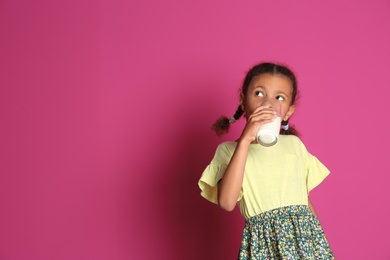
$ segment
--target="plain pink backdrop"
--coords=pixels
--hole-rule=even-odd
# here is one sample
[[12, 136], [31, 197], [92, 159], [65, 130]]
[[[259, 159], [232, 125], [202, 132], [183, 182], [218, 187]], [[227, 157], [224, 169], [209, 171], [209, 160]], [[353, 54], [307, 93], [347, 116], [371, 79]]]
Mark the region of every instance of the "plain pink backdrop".
[[337, 259], [390, 259], [389, 238], [390, 227], [389, 188], [389, 117], [387, 110], [390, 93], [389, 77], [390, 45], [390, 1], [178, 1], [104, 1], [80, 0], [60, 1], [38, 0], [34, 1], [2, 0], [0, 4], [0, 100], [1, 107], [0, 206], [0, 260], [137, 259], [236, 259], [244, 223], [238, 211], [228, 214], [200, 197], [197, 182], [203, 170], [211, 159], [218, 143], [238, 137], [244, 122], [240, 121], [227, 136], [219, 139], [209, 130], [212, 122], [222, 114], [232, 115], [238, 103], [238, 89], [247, 70], [259, 61], [276, 61], [288, 64], [297, 74], [301, 92], [298, 108], [291, 121], [302, 131], [302, 138], [309, 150], [324, 162], [333, 173], [310, 194]]

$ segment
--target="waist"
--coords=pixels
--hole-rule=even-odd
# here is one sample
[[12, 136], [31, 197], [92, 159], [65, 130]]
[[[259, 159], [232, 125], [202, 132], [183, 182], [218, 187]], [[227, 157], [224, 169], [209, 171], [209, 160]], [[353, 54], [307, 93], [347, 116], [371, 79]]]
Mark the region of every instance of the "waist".
[[312, 214], [311, 210], [310, 210], [309, 206], [305, 205], [293, 205], [289, 206], [285, 206], [266, 211], [257, 215], [254, 216], [246, 219], [245, 221], [247, 224], [251, 224], [256, 223], [260, 221], [263, 222], [269, 220], [278, 219], [289, 218], [295, 216], [311, 216]]

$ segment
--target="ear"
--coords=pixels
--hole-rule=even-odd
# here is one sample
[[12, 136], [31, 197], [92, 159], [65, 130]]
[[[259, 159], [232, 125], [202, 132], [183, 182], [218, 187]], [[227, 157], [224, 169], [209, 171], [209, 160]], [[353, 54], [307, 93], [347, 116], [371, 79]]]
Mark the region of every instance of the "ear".
[[240, 96], [240, 106], [243, 112], [244, 111], [245, 113], [245, 97], [243, 93], [241, 93]]
[[295, 110], [295, 105], [291, 105], [288, 109], [287, 113], [283, 119], [283, 121], [289, 121], [287, 120], [291, 117]]

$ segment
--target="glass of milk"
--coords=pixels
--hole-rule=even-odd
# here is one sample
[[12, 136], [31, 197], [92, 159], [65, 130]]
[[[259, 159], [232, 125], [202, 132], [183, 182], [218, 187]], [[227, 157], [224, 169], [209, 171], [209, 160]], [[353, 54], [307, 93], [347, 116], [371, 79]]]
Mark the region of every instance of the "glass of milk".
[[259, 128], [259, 130], [257, 134], [257, 140], [259, 144], [263, 146], [268, 147], [275, 145], [278, 141], [281, 124], [281, 115], [280, 111], [275, 111], [277, 112], [277, 116], [273, 121], [263, 125]]

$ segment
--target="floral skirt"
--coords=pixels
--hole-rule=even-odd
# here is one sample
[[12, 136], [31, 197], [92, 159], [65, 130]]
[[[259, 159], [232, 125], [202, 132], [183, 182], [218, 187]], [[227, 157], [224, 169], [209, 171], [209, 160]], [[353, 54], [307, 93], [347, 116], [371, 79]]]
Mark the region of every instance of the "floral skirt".
[[262, 213], [246, 220], [238, 259], [274, 260], [281, 259], [285, 260], [308, 259], [318, 260], [319, 259], [335, 259], [329, 245], [322, 228], [318, 220], [311, 212], [310, 208], [305, 205], [296, 205], [278, 208]]

